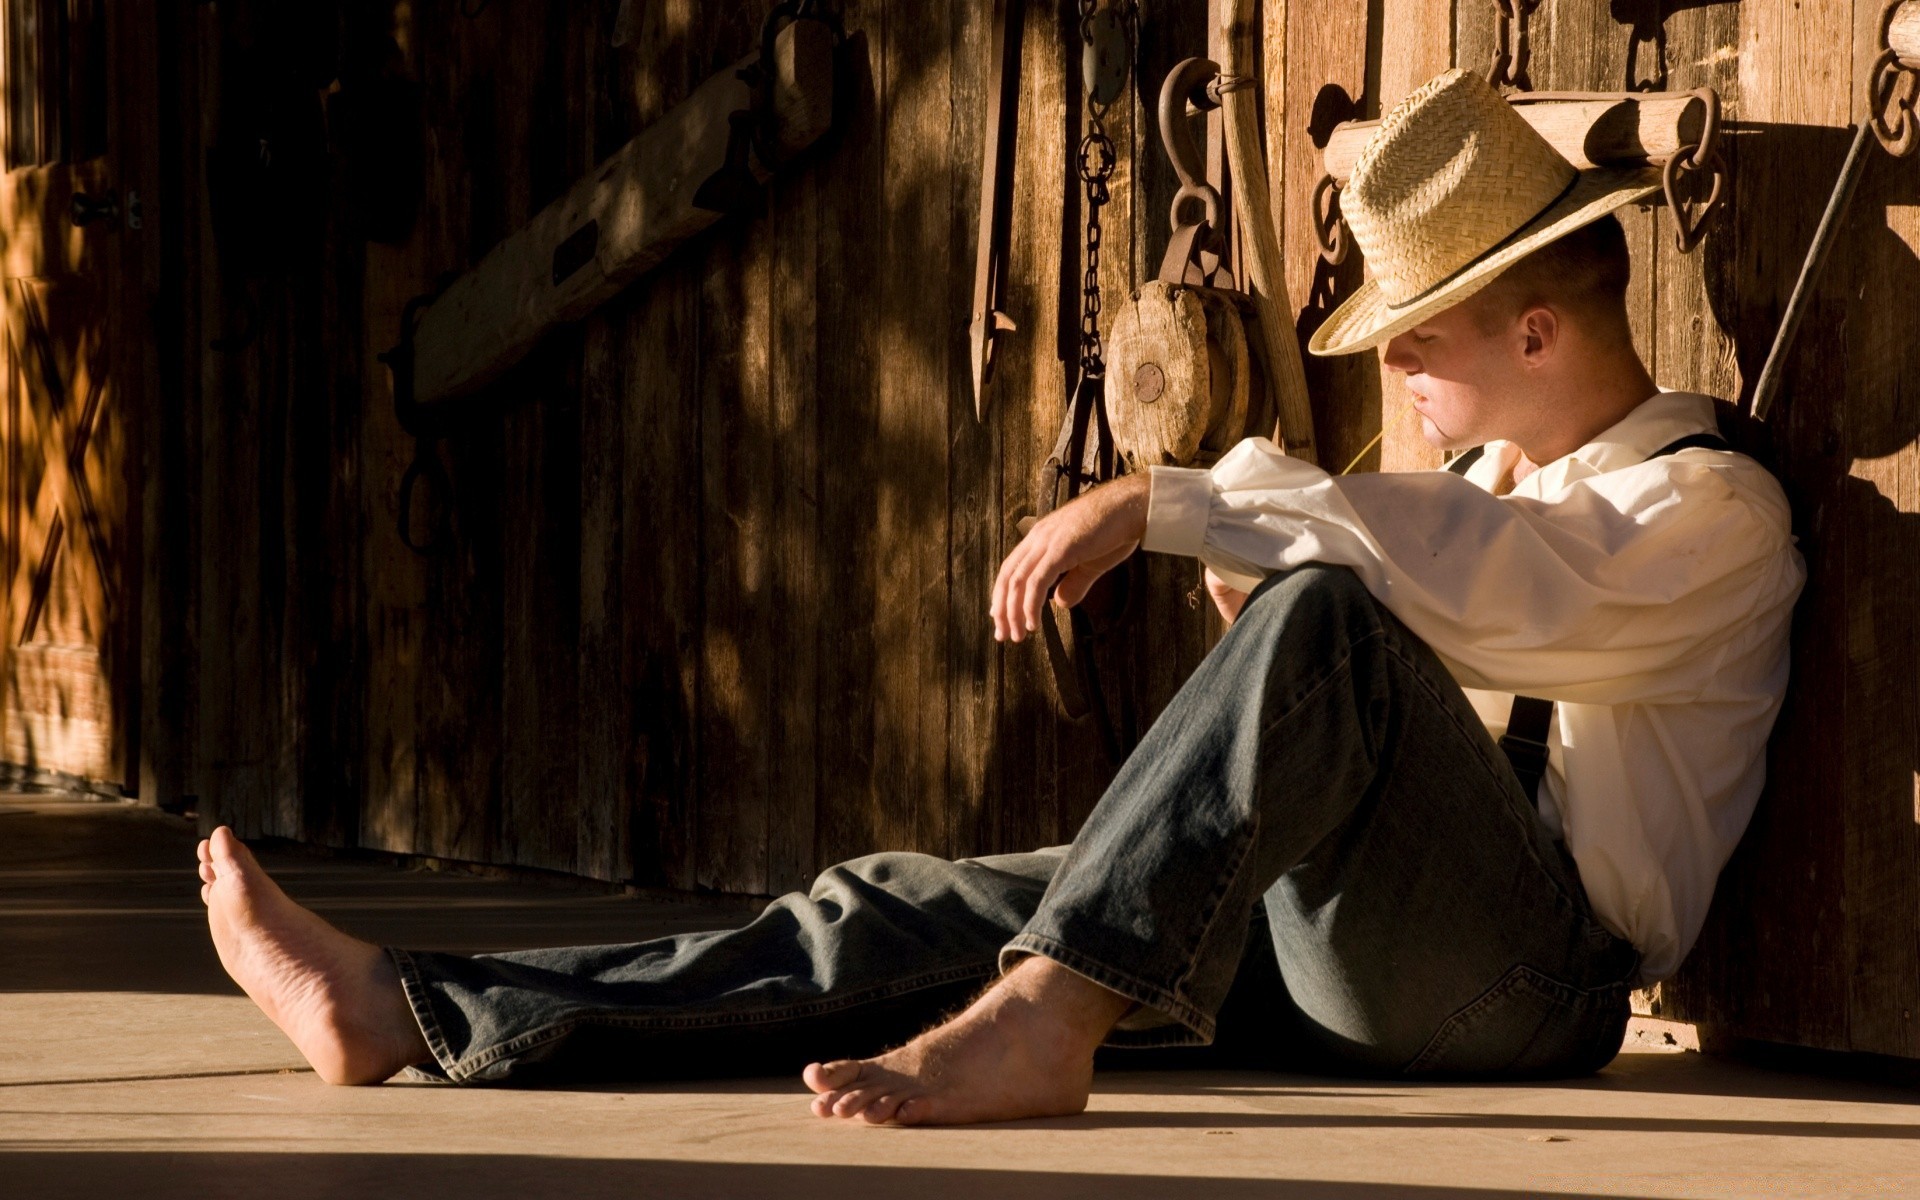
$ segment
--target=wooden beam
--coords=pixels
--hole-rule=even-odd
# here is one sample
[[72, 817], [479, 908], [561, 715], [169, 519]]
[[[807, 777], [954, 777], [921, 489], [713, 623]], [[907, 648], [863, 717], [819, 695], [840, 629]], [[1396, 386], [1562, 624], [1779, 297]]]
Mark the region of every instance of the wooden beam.
[[[731, 113], [749, 107], [750, 90], [732, 67], [708, 79], [689, 98], [615, 153], [488, 254], [475, 268], [456, 280], [422, 311], [414, 337], [413, 384], [416, 401], [430, 403], [471, 394], [521, 359], [549, 328], [579, 319], [664, 260], [673, 249], [719, 220], [723, 214], [694, 204], [694, 195], [704, 181], [725, 163]], [[804, 19], [782, 29], [775, 42], [773, 99], [779, 156], [784, 160], [812, 145], [828, 128], [832, 117], [833, 38], [823, 23]], [[771, 173], [755, 154], [748, 157], [754, 177], [763, 183]]]
[[[1684, 146], [1697, 142], [1704, 124], [1705, 102], [1690, 93], [1637, 95], [1613, 94], [1536, 100], [1523, 93], [1514, 98], [1516, 111], [1559, 152], [1577, 167], [1660, 164]], [[1379, 121], [1347, 121], [1334, 128], [1323, 153], [1325, 169], [1343, 187]]]

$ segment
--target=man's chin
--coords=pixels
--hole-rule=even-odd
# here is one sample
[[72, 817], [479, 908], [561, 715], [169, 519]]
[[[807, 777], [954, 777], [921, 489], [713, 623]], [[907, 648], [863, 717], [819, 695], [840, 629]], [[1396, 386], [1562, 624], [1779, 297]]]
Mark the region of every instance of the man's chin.
[[1420, 414], [1421, 436], [1432, 448], [1448, 452], [1471, 448], [1473, 444], [1456, 436], [1445, 433], [1424, 414]]

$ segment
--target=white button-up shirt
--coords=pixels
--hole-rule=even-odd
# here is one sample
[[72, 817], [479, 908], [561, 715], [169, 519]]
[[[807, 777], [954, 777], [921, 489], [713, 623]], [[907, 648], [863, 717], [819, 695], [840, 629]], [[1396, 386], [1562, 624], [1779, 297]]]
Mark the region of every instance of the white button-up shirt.
[[1713, 401], [1695, 394], [1662, 391], [1583, 447], [1534, 471], [1504, 496], [1492, 494], [1521, 454], [1513, 444], [1495, 441], [1464, 476], [1438, 471], [1330, 476], [1258, 437], [1241, 442], [1209, 470], [1153, 467], [1145, 549], [1197, 557], [1235, 587], [1249, 590], [1270, 572], [1312, 562], [1349, 566], [1379, 600], [1439, 654], [1496, 738], [1504, 731], [1514, 693], [1556, 701], [1540, 807], [1543, 819], [1570, 849], [1599, 921], [1640, 948], [1644, 983], [1675, 971], [1700, 932], [1718, 875], [1746, 826], [1763, 785], [1766, 742], [1787, 686], [1790, 613], [1805, 578], [1783, 492], [1769, 472], [1745, 456], [1703, 448], [1648, 458], [1682, 436], [1715, 431]]

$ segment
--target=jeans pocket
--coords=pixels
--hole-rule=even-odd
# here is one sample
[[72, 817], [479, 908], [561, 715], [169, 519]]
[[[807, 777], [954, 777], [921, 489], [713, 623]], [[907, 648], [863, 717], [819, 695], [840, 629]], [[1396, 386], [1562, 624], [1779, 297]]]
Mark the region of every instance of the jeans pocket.
[[1527, 965], [1518, 965], [1483, 994], [1445, 1020], [1405, 1073], [1476, 1077], [1531, 1077], [1580, 1075], [1597, 1070], [1614, 1056], [1624, 1035], [1628, 1011], [1628, 985], [1622, 984], [1586, 990], [1563, 983]]

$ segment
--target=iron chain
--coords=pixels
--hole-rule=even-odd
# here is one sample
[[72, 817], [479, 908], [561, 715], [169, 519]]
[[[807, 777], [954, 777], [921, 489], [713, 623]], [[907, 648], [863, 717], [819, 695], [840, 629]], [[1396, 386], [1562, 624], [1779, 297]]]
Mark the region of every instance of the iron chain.
[[1496, 41], [1489, 81], [1496, 88], [1510, 87], [1520, 90], [1531, 90], [1529, 19], [1541, 0], [1494, 0], [1496, 11]]
[[[1101, 209], [1112, 200], [1110, 182], [1117, 163], [1117, 151], [1103, 124], [1109, 107], [1088, 97], [1088, 129], [1078, 148], [1078, 171], [1084, 186], [1087, 213], [1080, 330], [1080, 366], [1083, 376], [1104, 375], [1104, 348], [1099, 325], [1102, 303], [1099, 273], [1102, 240]], [[1083, 42], [1091, 45], [1094, 17], [1100, 6], [1099, 0], [1079, 0], [1080, 32]], [[1138, 0], [1118, 0], [1119, 14], [1129, 33], [1129, 45], [1137, 45]]]

